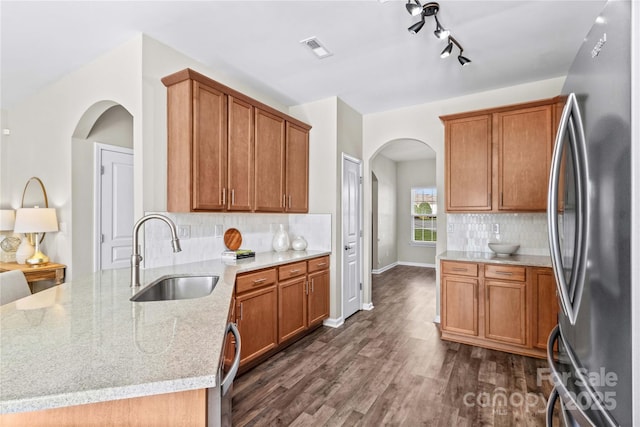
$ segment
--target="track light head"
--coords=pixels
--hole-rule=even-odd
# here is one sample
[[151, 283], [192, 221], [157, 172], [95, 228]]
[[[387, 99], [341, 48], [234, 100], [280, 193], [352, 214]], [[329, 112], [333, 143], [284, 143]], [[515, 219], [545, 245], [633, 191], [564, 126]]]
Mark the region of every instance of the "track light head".
[[424, 17], [421, 21], [415, 23], [408, 28], [408, 31], [412, 34], [416, 34], [421, 30], [425, 23]]
[[451, 54], [453, 46], [453, 44], [450, 40], [449, 42], [443, 51], [441, 52], [440, 57], [443, 58], [447, 58]]
[[441, 27], [436, 27], [438, 28], [434, 31], [434, 35], [439, 39], [445, 39], [450, 35], [450, 31]]
[[463, 66], [466, 64], [471, 62], [471, 60], [465, 57], [461, 54], [458, 56], [458, 60], [462, 67]]
[[434, 31], [434, 35], [439, 39], [445, 39], [450, 36], [450, 31], [442, 26], [439, 21], [436, 14], [434, 16], [436, 23], [436, 30]]
[[406, 3], [406, 8], [409, 14], [413, 16], [418, 16], [422, 11], [422, 6], [419, 1], [420, 0], [408, 0], [407, 5]]

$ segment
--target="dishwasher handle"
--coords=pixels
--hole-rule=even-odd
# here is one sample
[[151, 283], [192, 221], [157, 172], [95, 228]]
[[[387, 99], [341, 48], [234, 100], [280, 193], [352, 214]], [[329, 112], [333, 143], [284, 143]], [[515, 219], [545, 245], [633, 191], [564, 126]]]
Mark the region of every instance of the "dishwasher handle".
[[241, 339], [240, 334], [235, 323], [228, 323], [225, 333], [225, 340], [227, 335], [230, 331], [233, 334], [234, 338], [235, 353], [233, 362], [228, 373], [224, 377], [221, 382], [221, 392], [222, 396], [225, 396], [233, 382], [238, 370], [240, 362], [241, 344]]

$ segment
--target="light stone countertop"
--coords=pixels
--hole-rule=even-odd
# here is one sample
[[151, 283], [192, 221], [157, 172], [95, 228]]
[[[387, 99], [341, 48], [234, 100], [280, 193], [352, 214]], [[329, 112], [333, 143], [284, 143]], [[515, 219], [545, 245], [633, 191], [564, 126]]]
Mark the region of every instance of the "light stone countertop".
[[437, 256], [439, 260], [478, 262], [500, 264], [505, 264], [520, 265], [536, 267], [552, 267], [550, 256], [528, 255], [524, 255], [516, 254], [508, 256], [499, 256], [493, 253], [481, 252], [451, 251], [446, 251]]
[[217, 374], [236, 274], [330, 254], [330, 251], [270, 252], [258, 253], [255, 258], [229, 262], [217, 260], [141, 270], [141, 283], [145, 286], [155, 279], [168, 274], [200, 273], [220, 276], [214, 291], [209, 296], [193, 299], [133, 303], [129, 299], [133, 293], [129, 285], [130, 269], [107, 270], [54, 287], [0, 307], [0, 413], [22, 412], [216, 386], [218, 381]]

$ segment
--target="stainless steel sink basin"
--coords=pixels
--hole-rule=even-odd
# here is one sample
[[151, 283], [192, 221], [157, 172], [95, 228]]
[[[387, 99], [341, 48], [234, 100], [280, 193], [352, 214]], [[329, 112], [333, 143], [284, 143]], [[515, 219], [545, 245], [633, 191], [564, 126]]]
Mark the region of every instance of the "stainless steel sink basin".
[[200, 298], [209, 295], [214, 289], [220, 277], [211, 275], [194, 275], [171, 275], [161, 277], [134, 295], [130, 300], [136, 302], [159, 301]]

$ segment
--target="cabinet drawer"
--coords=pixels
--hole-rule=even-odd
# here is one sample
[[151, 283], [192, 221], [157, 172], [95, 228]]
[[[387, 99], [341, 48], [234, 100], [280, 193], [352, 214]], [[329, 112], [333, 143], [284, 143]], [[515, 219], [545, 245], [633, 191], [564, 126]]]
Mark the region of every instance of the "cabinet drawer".
[[308, 272], [310, 273], [321, 270], [328, 269], [329, 267], [329, 256], [323, 256], [325, 257], [321, 257], [313, 259], [308, 261]]
[[282, 281], [291, 278], [306, 274], [307, 270], [306, 265], [306, 261], [288, 264], [278, 267], [278, 280]]
[[441, 274], [458, 275], [474, 277], [478, 277], [478, 264], [472, 263], [458, 262], [444, 261], [441, 263], [442, 269]]
[[501, 265], [488, 264], [485, 265], [484, 274], [485, 278], [489, 278], [506, 280], [519, 281], [525, 281], [526, 275], [526, 268], [523, 266]]
[[272, 268], [255, 272], [238, 275], [236, 279], [236, 292], [239, 293], [259, 288], [276, 282], [276, 268]]

